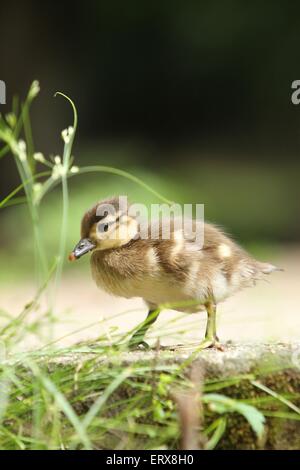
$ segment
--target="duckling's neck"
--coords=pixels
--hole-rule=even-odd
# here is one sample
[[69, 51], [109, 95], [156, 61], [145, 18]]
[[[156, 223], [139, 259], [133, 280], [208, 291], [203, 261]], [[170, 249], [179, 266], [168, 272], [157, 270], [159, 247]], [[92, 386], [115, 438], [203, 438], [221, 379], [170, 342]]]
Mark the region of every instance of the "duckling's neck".
[[133, 241], [119, 248], [93, 252], [91, 258], [91, 263], [92, 275], [97, 285], [112, 294], [120, 296], [129, 297], [133, 296], [131, 291], [133, 287], [132, 280], [141, 275], [144, 264], [141, 249], [136, 246], [136, 242]]
[[124, 275], [128, 276], [131, 266], [134, 272], [134, 257], [135, 249], [132, 253], [132, 248], [134, 241], [132, 240], [126, 244], [116, 248], [107, 249], [103, 250], [97, 250], [92, 253], [91, 260], [91, 265], [95, 264], [99, 265], [103, 269], [108, 272], [112, 271], [120, 276]]

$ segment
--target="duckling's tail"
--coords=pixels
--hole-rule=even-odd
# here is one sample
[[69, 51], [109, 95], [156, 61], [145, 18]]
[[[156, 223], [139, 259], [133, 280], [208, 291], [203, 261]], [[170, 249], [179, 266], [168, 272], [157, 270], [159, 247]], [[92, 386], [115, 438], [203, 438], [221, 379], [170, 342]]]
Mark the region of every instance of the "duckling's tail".
[[257, 262], [257, 266], [261, 273], [266, 274], [270, 274], [275, 271], [284, 271], [284, 269], [282, 268], [280, 268], [272, 264], [268, 263], [261, 262]]

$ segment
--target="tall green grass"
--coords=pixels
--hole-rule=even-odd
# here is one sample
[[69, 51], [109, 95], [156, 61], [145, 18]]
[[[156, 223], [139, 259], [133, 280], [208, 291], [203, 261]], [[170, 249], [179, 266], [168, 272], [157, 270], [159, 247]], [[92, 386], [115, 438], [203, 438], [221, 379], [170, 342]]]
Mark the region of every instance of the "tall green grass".
[[[280, 403], [280, 408], [276, 412], [279, 418], [300, 419], [300, 410], [287, 397], [283, 397], [258, 382], [254, 376], [233, 377], [227, 380], [195, 382], [189, 372], [197, 350], [180, 364], [175, 363], [173, 353], [166, 353], [167, 359], [162, 366], [155, 352], [131, 362], [126, 351], [128, 334], [113, 332], [97, 339], [97, 343], [86, 342], [67, 348], [59, 348], [59, 340], [55, 340], [49, 335], [48, 340], [42, 348], [29, 351], [16, 352], [14, 347], [29, 335], [42, 335], [44, 330], [51, 331], [51, 326], [55, 320], [55, 304], [56, 290], [60, 283], [66, 251], [69, 208], [68, 179], [88, 173], [105, 172], [126, 178], [165, 202], [170, 202], [137, 177], [122, 170], [100, 165], [80, 168], [75, 165], [72, 149], [77, 127], [77, 113], [73, 101], [62, 93], [56, 94], [71, 104], [74, 115], [74, 123], [62, 132], [63, 155], [47, 159], [42, 153], [35, 151], [30, 120], [30, 108], [39, 91], [39, 84], [34, 81], [23, 104], [14, 99], [12, 112], [0, 118], [0, 140], [5, 144], [0, 152], [0, 158], [13, 158], [21, 181], [20, 185], [0, 202], [0, 210], [9, 205], [26, 204], [31, 221], [37, 285], [36, 294], [16, 318], [1, 310], [0, 347], [0, 449], [168, 449], [178, 447], [185, 429], [180, 413], [176, 390], [185, 393], [187, 397], [196, 390], [199, 407], [195, 432], [200, 445], [207, 449], [214, 449], [219, 443], [233, 414], [239, 414], [249, 423], [254, 439], [263, 439], [265, 414], [273, 412], [260, 407], [259, 401], [235, 400], [220, 393], [229, 387], [246, 381], [253, 389], [258, 388], [271, 399], [271, 404]], [[61, 209], [60, 237], [56, 253], [49, 256], [46, 251], [41, 229], [41, 203], [57, 185], [61, 185]], [[43, 313], [38, 308], [42, 297], [46, 297], [47, 307]], [[37, 171], [37, 164], [44, 165], [45, 171]], [[166, 325], [166, 332], [172, 331], [173, 325]]]

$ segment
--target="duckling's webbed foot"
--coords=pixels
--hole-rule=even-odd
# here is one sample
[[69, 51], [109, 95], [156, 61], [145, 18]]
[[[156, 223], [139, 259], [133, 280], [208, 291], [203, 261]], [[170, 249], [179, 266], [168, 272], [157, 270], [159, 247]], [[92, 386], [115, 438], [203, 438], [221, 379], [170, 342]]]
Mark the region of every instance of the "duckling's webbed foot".
[[212, 339], [206, 338], [204, 340], [200, 342], [199, 349], [201, 350], [203, 349], [214, 348], [220, 351], [224, 351], [225, 349], [223, 345], [218, 341], [216, 339]]
[[149, 350], [150, 348], [150, 346], [144, 341], [138, 342], [130, 340], [128, 347], [131, 350]]
[[210, 338], [206, 338], [204, 339], [200, 342], [199, 347], [200, 350], [205, 349], [212, 348], [214, 345], [214, 341], [209, 339]]

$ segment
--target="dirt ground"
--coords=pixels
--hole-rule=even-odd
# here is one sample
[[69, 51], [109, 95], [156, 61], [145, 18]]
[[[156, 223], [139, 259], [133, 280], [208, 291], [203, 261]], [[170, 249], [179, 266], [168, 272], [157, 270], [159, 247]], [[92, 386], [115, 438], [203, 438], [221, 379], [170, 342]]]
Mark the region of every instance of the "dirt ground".
[[[268, 277], [267, 282], [261, 282], [251, 289], [246, 289], [218, 306], [218, 335], [222, 341], [255, 342], [266, 341], [291, 341], [300, 339], [300, 249], [285, 250], [283, 256], [275, 260], [277, 264], [284, 268], [285, 272], [277, 272]], [[53, 331], [45, 336], [58, 340], [57, 345], [66, 346], [78, 341], [90, 339], [105, 335], [109, 340], [114, 334], [129, 330], [145, 319], [146, 309], [141, 299], [125, 299], [112, 297], [99, 290], [92, 281], [89, 272], [85, 269], [84, 274], [68, 275], [63, 278], [55, 305], [55, 312], [59, 320], [54, 324]], [[164, 311], [147, 335], [148, 343], [153, 343], [159, 338], [162, 345], [197, 343], [203, 336], [205, 329], [205, 313], [189, 315], [171, 311]], [[15, 315], [19, 313], [27, 302], [33, 297], [35, 291], [33, 282], [19, 283], [14, 289], [11, 285], [0, 285], [0, 308]], [[41, 344], [33, 334], [27, 341], [27, 346], [31, 347]], [[33, 315], [40, 315], [38, 311]]]

